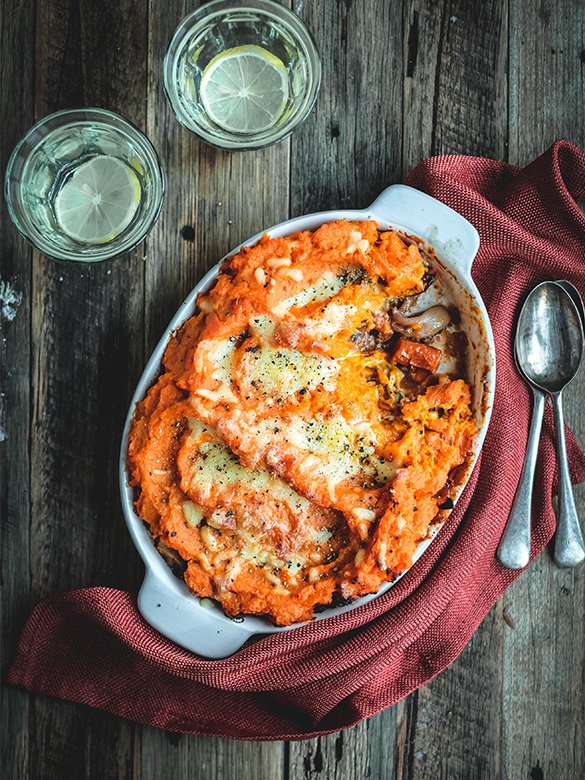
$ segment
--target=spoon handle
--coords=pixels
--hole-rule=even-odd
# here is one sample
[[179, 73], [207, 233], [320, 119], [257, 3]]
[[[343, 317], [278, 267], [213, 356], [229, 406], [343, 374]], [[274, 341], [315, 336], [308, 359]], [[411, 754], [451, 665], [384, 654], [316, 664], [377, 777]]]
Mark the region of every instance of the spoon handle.
[[534, 388], [533, 393], [534, 400], [532, 417], [524, 462], [513, 504], [497, 553], [498, 560], [508, 569], [520, 569], [526, 566], [529, 561], [530, 553], [532, 491], [545, 402], [545, 395]]
[[559, 478], [559, 508], [557, 521], [554, 554], [554, 560], [559, 566], [570, 567], [575, 566], [585, 559], [585, 546], [575, 505], [567, 458], [561, 392], [551, 395], [554, 412], [556, 435], [556, 443]]

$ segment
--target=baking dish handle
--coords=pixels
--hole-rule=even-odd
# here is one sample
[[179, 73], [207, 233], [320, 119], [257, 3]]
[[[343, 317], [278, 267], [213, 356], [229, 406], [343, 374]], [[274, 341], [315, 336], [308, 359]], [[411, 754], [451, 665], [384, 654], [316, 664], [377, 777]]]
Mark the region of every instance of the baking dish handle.
[[172, 583], [165, 577], [160, 577], [151, 569], [147, 569], [146, 575], [138, 596], [138, 609], [146, 621], [166, 637], [192, 652], [207, 658], [215, 659], [224, 658], [233, 654], [257, 631], [248, 627], [245, 621], [239, 622], [227, 619], [211, 601], [208, 607], [205, 601], [198, 599], [188, 592], [185, 585], [179, 581]]
[[438, 200], [414, 188], [401, 184], [388, 187], [380, 194], [368, 209], [369, 214], [381, 222], [391, 224], [423, 239], [449, 258], [458, 269], [466, 275], [470, 274], [471, 267], [479, 246], [479, 236], [474, 226], [458, 213]]

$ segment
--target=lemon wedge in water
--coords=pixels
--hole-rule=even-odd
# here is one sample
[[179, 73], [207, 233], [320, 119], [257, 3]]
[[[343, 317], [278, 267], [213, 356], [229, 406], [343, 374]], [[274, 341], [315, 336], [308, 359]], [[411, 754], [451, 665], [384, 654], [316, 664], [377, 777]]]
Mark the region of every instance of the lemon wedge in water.
[[107, 155], [98, 155], [81, 164], [64, 183], [56, 196], [54, 204], [55, 217], [61, 229], [71, 238], [79, 242], [89, 244], [100, 244], [113, 240], [121, 234], [132, 221], [139, 207], [141, 198], [141, 185], [138, 177], [132, 168], [117, 158]]
[[211, 60], [203, 71], [200, 88], [201, 100], [210, 120], [228, 132], [247, 134], [260, 133], [274, 126], [283, 113], [288, 99], [288, 76], [286, 68], [280, 59], [259, 45], [243, 45], [223, 51]]

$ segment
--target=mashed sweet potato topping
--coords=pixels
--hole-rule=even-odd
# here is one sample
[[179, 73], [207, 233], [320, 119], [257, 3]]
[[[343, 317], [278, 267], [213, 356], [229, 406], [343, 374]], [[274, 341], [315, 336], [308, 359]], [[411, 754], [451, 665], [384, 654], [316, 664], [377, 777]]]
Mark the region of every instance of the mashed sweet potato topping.
[[[281, 626], [312, 618], [316, 607], [343, 602], [375, 591], [409, 567], [418, 544], [451, 505], [449, 493], [455, 471], [470, 454], [476, 430], [470, 406], [470, 392], [462, 376], [442, 371], [443, 350], [417, 337], [414, 323], [407, 338], [394, 332], [393, 311], [407, 300], [412, 301], [434, 280], [428, 260], [417, 244], [391, 230], [381, 231], [375, 222], [335, 222], [281, 239], [264, 238], [225, 261], [213, 289], [199, 296], [197, 312], [170, 338], [159, 379], [136, 409], [130, 436], [129, 461], [132, 483], [137, 489], [136, 508], [164, 554], [178, 564], [192, 593], [217, 600], [228, 615], [262, 614]], [[450, 338], [464, 350], [464, 339]]]

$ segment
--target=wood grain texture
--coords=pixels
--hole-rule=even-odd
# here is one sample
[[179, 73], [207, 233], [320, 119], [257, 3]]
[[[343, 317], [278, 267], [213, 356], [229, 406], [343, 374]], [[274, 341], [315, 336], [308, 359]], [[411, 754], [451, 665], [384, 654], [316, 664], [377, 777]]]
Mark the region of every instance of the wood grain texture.
[[284, 743], [255, 742], [241, 742], [210, 737], [197, 737], [167, 733], [150, 729], [144, 729], [141, 771], [141, 780], [157, 780], [168, 777], [178, 780], [216, 780], [220, 778], [233, 778], [239, 780], [279, 780], [283, 776], [284, 756]]
[[509, 115], [510, 161], [522, 165], [527, 163], [540, 154], [556, 140], [563, 137], [583, 146], [585, 135], [585, 8], [582, 0], [566, 0], [562, 4], [550, 0], [510, 0], [510, 108]]
[[403, 757], [403, 778], [423, 778], [479, 780], [501, 777], [501, 727], [500, 714], [502, 683], [503, 623], [500, 606], [496, 606], [490, 613], [456, 662], [432, 682], [424, 686], [410, 698], [414, 700], [406, 711], [405, 739], [399, 743]]
[[390, 708], [384, 712], [347, 730], [315, 739], [290, 744], [288, 768], [290, 780], [343, 780], [367, 778], [389, 778], [393, 776], [395, 761], [396, 708]]
[[[128, 403], [143, 362], [143, 275], [142, 246], [136, 253], [99, 265], [57, 263], [34, 254], [32, 319], [33, 423], [31, 446], [32, 502], [30, 573], [33, 598], [86, 585], [100, 584], [135, 589], [138, 581], [139, 564], [123, 522], [119, 501], [116, 466], [120, 435]], [[105, 2], [98, 4], [85, 0], [38, 0], [36, 24], [36, 114], [38, 118], [60, 108], [96, 105], [118, 112], [143, 128], [146, 120], [147, 2]], [[54, 702], [38, 697], [31, 709], [31, 729], [37, 749], [31, 754], [30, 777], [129, 777], [133, 766], [134, 726], [116, 720], [66, 704], [56, 708]]]
[[[538, 780], [549, 777], [574, 778], [585, 776], [585, 623], [585, 579], [583, 566], [569, 571], [557, 568], [545, 552], [503, 597], [505, 608], [512, 620], [504, 635], [503, 678], [503, 770], [506, 777], [529, 777]], [[559, 4], [542, 0], [510, 0], [510, 162], [524, 164], [540, 154], [556, 139], [563, 137], [585, 147], [585, 6], [577, 0]], [[583, 414], [585, 394], [585, 376], [583, 372], [565, 393], [566, 420], [585, 445], [585, 420]], [[583, 524], [585, 520], [585, 489], [581, 486], [575, 490], [578, 511]]]
[[[13, 656], [17, 637], [30, 606], [29, 544], [30, 512], [29, 477], [30, 389], [30, 297], [31, 251], [9, 220], [5, 200], [0, 196], [0, 525], [0, 568], [2, 575], [0, 598], [1, 621], [0, 672], [3, 680]], [[33, 114], [34, 41], [28, 32], [34, 27], [34, 3], [2, 0], [0, 4], [0, 85], [22, 84], [21, 90], [6, 88], [0, 89], [0, 175], [3, 179], [10, 151], [31, 122]], [[22, 767], [27, 768], [30, 743], [28, 726], [29, 702], [21, 693], [3, 686], [1, 691], [0, 720], [2, 724], [2, 762], [6, 777], [18, 780]], [[2, 52], [12, 52], [10, 57], [2, 56]]]
[[490, 0], [479, 3], [470, 3], [463, 0], [444, 0], [434, 3], [427, 0], [405, 0], [405, 59], [403, 137], [403, 160], [405, 174], [421, 160], [432, 154], [470, 154], [505, 159], [507, 144], [507, 89], [508, 17], [507, 0]]
[[388, 185], [400, 179], [401, 167], [402, 65], [402, 3], [398, 0], [383, 2], [376, 0], [345, 0], [341, 2], [300, 2], [292, 4], [314, 35], [324, 68], [321, 92], [314, 111], [291, 139], [291, 214], [295, 215], [328, 209], [365, 207]]

